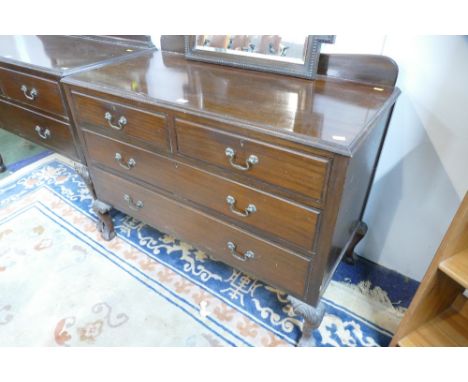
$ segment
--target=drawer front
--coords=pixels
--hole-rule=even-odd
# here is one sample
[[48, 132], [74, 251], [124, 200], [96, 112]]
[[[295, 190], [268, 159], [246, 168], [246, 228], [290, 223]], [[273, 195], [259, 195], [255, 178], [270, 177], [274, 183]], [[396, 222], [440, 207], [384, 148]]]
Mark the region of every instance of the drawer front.
[[2, 88], [3, 94], [7, 97], [23, 103], [57, 115], [67, 117], [61, 95], [60, 89], [58, 83], [54, 81], [37, 77], [6, 69], [0, 67], [0, 88]]
[[150, 113], [137, 109], [111, 102], [81, 94], [72, 91], [76, 119], [80, 128], [91, 128], [105, 134], [111, 134], [115, 137], [124, 140], [128, 137], [133, 138], [155, 147], [163, 151], [170, 151], [169, 137], [167, 125], [167, 118], [165, 114]]
[[285, 189], [296, 192], [320, 202], [324, 193], [324, 188], [328, 171], [328, 162], [326, 158], [315, 157], [274, 147], [233, 135], [224, 133], [179, 119], [176, 119], [176, 125], [178, 152], [183, 155], [206, 162], [233, 172], [246, 175]]
[[10, 103], [0, 99], [0, 126], [10, 131], [27, 139], [50, 148], [63, 154], [73, 159], [77, 159], [75, 148], [70, 126], [69, 124], [53, 119]]
[[104, 165], [125, 174], [139, 179], [220, 213], [241, 223], [258, 229], [272, 236], [278, 237], [312, 252], [319, 214], [317, 210], [300, 206], [269, 194], [240, 184], [227, 179], [153, 153], [113, 140], [94, 134], [86, 132], [85, 136], [87, 149], [91, 160]]
[[186, 241], [205, 250], [216, 258], [222, 261], [257, 277], [299, 297], [304, 297], [310, 260], [302, 257], [258, 238], [194, 209], [181, 204], [135, 184], [92, 167], [91, 169], [95, 188], [99, 199], [128, 214], [151, 225], [161, 231]]

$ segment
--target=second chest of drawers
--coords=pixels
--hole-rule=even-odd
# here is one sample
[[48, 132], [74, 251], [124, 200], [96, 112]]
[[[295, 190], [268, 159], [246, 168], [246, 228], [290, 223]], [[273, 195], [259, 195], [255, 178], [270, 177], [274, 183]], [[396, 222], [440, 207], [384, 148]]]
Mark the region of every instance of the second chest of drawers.
[[9, 68], [4, 68], [0, 66], [0, 127], [29, 140], [58, 152], [76, 161], [83, 161], [83, 157], [75, 139], [74, 131], [68, 116], [58, 80], [49, 74], [31, 73], [23, 71], [19, 67], [15, 69]]
[[59, 153], [77, 162], [85, 163], [85, 159], [71, 118], [60, 80], [70, 74], [85, 71], [97, 66], [131, 57], [144, 49], [128, 43], [123, 44], [114, 39], [96, 36], [30, 36], [0, 36], [0, 127]]

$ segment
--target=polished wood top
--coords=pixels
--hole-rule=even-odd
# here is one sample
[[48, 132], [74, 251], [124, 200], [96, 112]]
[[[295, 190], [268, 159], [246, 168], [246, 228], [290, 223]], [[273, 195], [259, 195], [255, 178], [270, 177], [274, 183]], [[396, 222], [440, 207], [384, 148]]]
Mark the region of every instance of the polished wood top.
[[133, 46], [121, 44], [112, 44], [111, 42], [101, 41], [95, 39], [76, 36], [49, 36], [27, 35], [7, 36], [0, 36], [0, 63], [3, 62], [15, 65], [24, 66], [33, 69], [61, 76], [65, 75], [101, 62], [131, 54], [136, 51], [142, 50]]
[[393, 105], [399, 93], [397, 88], [372, 85], [323, 77], [314, 81], [275, 74], [231, 68], [223, 66], [186, 60], [183, 55], [171, 52], [148, 51], [130, 60], [73, 75], [62, 80], [67, 83], [172, 108], [190, 111], [208, 117], [215, 117], [262, 129], [268, 133], [309, 145], [347, 155], [351, 155], [373, 121], [384, 111]]

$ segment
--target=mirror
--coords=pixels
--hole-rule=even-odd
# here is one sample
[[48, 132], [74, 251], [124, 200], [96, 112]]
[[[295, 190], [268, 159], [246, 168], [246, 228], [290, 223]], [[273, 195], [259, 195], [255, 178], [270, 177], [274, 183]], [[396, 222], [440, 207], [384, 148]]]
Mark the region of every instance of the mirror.
[[334, 36], [302, 35], [193, 35], [185, 37], [185, 56], [190, 59], [257, 70], [279, 73], [311, 79], [315, 78], [321, 43], [326, 42], [330, 43], [334, 42]]
[[307, 39], [307, 36], [301, 35], [282, 36], [278, 35], [227, 35], [223, 36], [219, 35], [206, 35], [202, 36], [197, 36], [197, 41], [196, 48], [202, 50], [224, 52], [231, 54], [251, 55], [258, 58], [278, 59], [298, 63], [304, 64]]

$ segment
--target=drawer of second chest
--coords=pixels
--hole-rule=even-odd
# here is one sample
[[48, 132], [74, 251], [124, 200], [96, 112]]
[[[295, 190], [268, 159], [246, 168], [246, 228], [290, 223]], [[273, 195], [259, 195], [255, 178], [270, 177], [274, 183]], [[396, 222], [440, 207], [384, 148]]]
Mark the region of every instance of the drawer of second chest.
[[0, 68], [0, 88], [2, 89], [3, 95], [9, 98], [54, 114], [67, 117], [58, 83], [54, 81], [30, 75], [7, 69]]
[[320, 212], [313, 208], [304, 207], [267, 193], [197, 168], [139, 148], [89, 132], [85, 132], [85, 137], [89, 160], [97, 164], [103, 165], [128, 176], [134, 177], [219, 213], [239, 223], [261, 231], [273, 240], [277, 238], [303, 248], [309, 252], [313, 251]]
[[0, 126], [10, 131], [27, 139], [55, 150], [73, 159], [77, 159], [77, 154], [70, 126], [69, 124], [46, 116], [3, 100], [0, 100]]

